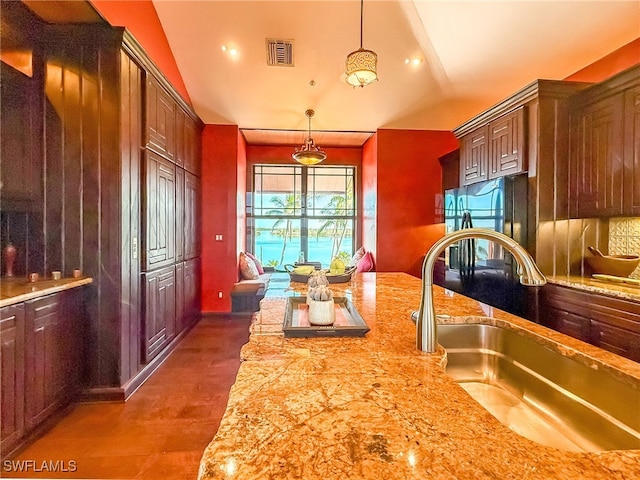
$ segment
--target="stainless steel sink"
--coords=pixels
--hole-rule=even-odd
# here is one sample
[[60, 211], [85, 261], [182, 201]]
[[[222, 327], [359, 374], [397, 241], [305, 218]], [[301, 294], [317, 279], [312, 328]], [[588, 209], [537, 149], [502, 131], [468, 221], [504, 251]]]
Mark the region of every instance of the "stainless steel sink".
[[617, 378], [602, 370], [593, 369], [513, 331], [486, 324], [438, 325], [438, 341], [447, 351], [446, 373], [462, 386], [472, 397], [499, 420], [517, 433], [541, 444], [570, 451], [596, 451], [640, 448], [640, 384]]

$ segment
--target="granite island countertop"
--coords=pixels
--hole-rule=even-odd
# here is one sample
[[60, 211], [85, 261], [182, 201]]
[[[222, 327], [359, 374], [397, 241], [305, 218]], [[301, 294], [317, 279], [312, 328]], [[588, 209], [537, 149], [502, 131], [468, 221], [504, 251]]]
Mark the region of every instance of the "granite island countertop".
[[93, 282], [92, 277], [68, 278], [61, 278], [60, 280], [46, 279], [39, 280], [35, 282], [29, 282], [26, 277], [4, 277], [0, 279], [0, 308], [38, 298], [47, 295], [89, 284]]
[[[415, 348], [415, 326], [409, 317], [420, 301], [420, 279], [401, 273], [357, 273], [349, 283], [331, 285], [337, 295], [350, 298], [371, 329], [364, 338], [284, 338], [282, 330], [286, 298], [264, 298], [252, 325], [249, 342], [241, 349], [243, 359], [217, 434], [205, 451], [200, 466], [199, 479], [235, 479], [298, 478], [307, 480], [346, 479], [569, 479], [640, 478], [640, 450], [578, 453], [546, 447], [521, 437], [495, 419], [444, 372], [445, 352], [440, 347], [434, 355], [421, 352]], [[449, 291], [434, 286], [436, 311], [448, 323], [496, 323], [523, 332], [585, 363], [623, 377], [640, 388], [640, 364], [631, 361]], [[289, 295], [304, 295], [306, 285], [293, 283]]]

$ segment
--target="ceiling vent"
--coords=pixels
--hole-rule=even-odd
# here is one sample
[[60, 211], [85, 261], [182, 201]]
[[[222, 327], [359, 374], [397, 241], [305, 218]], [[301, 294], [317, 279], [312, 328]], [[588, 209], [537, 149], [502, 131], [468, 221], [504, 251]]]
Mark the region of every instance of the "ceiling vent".
[[266, 44], [267, 64], [270, 66], [285, 66], [292, 67], [294, 66], [293, 59], [293, 40], [288, 40], [266, 39]]

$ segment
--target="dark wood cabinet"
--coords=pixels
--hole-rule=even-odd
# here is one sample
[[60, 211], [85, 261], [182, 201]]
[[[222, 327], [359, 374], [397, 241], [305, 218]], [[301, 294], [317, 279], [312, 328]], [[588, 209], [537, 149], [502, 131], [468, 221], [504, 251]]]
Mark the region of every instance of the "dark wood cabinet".
[[184, 262], [175, 263], [175, 329], [177, 335], [187, 326], [187, 321], [185, 305], [185, 289]]
[[1, 382], [0, 427], [0, 449], [3, 453], [10, 452], [25, 434], [24, 410], [25, 390], [25, 361], [24, 354], [25, 326], [24, 303], [5, 307], [0, 310], [0, 378]]
[[640, 361], [640, 303], [605, 296], [554, 285], [546, 285], [544, 289], [543, 302], [540, 309], [538, 318], [540, 323], [548, 327], [635, 361]]
[[201, 246], [200, 219], [200, 198], [201, 192], [200, 179], [187, 171], [185, 177], [184, 200], [184, 228], [183, 232], [184, 238], [184, 256], [185, 260], [194, 258], [200, 256]]
[[460, 186], [467, 185], [488, 179], [488, 127], [486, 126], [478, 129], [473, 132], [466, 135], [461, 139], [460, 152]]
[[191, 323], [200, 316], [201, 310], [200, 280], [201, 272], [201, 260], [199, 257], [185, 261], [184, 266], [184, 294], [185, 326]]
[[640, 183], [638, 179], [640, 143], [640, 67], [634, 67], [606, 81], [590, 88], [576, 97], [571, 115], [570, 168], [570, 218], [632, 216], [640, 214]]
[[37, 116], [37, 80], [15, 70], [3, 62], [0, 62], [0, 95], [2, 99], [0, 139], [0, 163], [2, 206], [2, 211], [13, 210], [33, 210], [36, 201], [41, 198], [42, 180], [42, 172], [40, 163], [36, 161], [37, 143], [34, 144], [32, 125], [40, 120]]
[[[184, 241], [176, 245], [176, 230], [184, 238], [184, 191], [184, 172], [199, 175], [201, 121], [129, 32], [100, 21], [89, 24], [48, 24], [22, 2], [3, 2], [2, 41], [32, 53], [33, 76], [25, 75], [2, 62], [2, 152], [2, 247], [8, 242], [8, 231], [19, 252], [18, 273], [81, 270], [95, 281], [90, 285], [86, 331], [87, 356], [84, 374], [85, 394], [91, 398], [117, 400], [127, 397], [153, 370], [153, 365], [145, 365], [145, 286], [142, 274], [171, 266], [184, 259]], [[45, 322], [38, 332], [46, 338], [59, 327]], [[29, 37], [17, 42], [11, 38], [17, 34]], [[8, 192], [14, 192], [10, 210]], [[60, 4], [61, 19], [67, 6]]]
[[174, 159], [176, 146], [175, 141], [175, 116], [176, 106], [175, 102], [153, 76], [148, 76], [146, 84], [146, 131], [147, 135], [146, 139], [148, 148], [162, 155], [166, 158], [172, 160]]
[[460, 155], [460, 185], [468, 185], [481, 181], [519, 173], [526, 171], [525, 152], [524, 107], [519, 107], [466, 134], [461, 138]]
[[522, 106], [514, 111], [504, 115], [489, 124], [488, 129], [489, 148], [488, 171], [489, 179], [516, 174], [526, 171], [525, 158], [524, 114]]
[[572, 116], [571, 189], [573, 216], [579, 217], [622, 215], [622, 176], [623, 158], [622, 154], [623, 142], [623, 114], [624, 98], [622, 93], [593, 103], [584, 107]]
[[176, 285], [175, 267], [173, 265], [163, 269], [143, 274], [145, 299], [144, 330], [144, 361], [149, 362], [168, 344], [175, 335]]
[[183, 262], [185, 255], [185, 240], [186, 236], [185, 227], [185, 172], [182, 168], [178, 167], [175, 169], [176, 175], [175, 223], [175, 256], [176, 262]]
[[63, 403], [68, 394], [67, 389], [67, 373], [66, 350], [74, 347], [67, 344], [67, 337], [70, 332], [69, 320], [64, 317], [63, 295], [52, 295], [34, 300], [25, 303], [26, 317], [26, 339], [25, 346], [26, 358], [25, 367], [26, 383], [25, 388], [26, 396], [29, 400], [26, 405], [25, 420], [27, 427], [33, 427], [41, 422]]
[[623, 212], [627, 215], [636, 216], [640, 216], [640, 85], [628, 89], [625, 93], [624, 121], [625, 129], [624, 133], [625, 143], [624, 148], [623, 203]]
[[84, 289], [76, 288], [2, 308], [0, 328], [2, 336], [1, 364], [2, 380], [2, 422], [0, 426], [3, 455], [8, 454], [23, 442], [26, 436], [40, 426], [43, 422], [74, 400], [79, 392], [84, 356], [82, 326], [85, 314]]
[[460, 187], [460, 150], [458, 149], [443, 155], [438, 159], [442, 169], [442, 187], [443, 191]]
[[186, 141], [185, 150], [184, 169], [200, 178], [201, 173], [201, 151], [200, 130], [196, 122], [189, 116], [185, 116], [185, 137]]
[[145, 270], [151, 270], [173, 264], [176, 258], [175, 243], [175, 200], [176, 192], [175, 165], [166, 159], [148, 150], [145, 154], [145, 187], [143, 199], [144, 203], [145, 219], [144, 233], [145, 237]]

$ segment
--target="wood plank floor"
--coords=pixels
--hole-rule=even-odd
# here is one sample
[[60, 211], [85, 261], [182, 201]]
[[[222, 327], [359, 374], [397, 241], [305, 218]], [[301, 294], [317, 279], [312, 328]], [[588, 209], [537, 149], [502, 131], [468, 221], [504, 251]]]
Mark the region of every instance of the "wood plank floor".
[[21, 474], [8, 473], [3, 462], [0, 472], [2, 478], [94, 478], [114, 479], [195, 479], [200, 459], [205, 447], [215, 435], [226, 406], [229, 391], [240, 365], [239, 352], [242, 345], [247, 342], [250, 316], [227, 316], [205, 317], [195, 326], [159, 368], [126, 403], [79, 404], [51, 430], [16, 457], [16, 460], [34, 460], [39, 467], [45, 461], [59, 461], [69, 469], [73, 460], [77, 468], [75, 472], [30, 472]]

